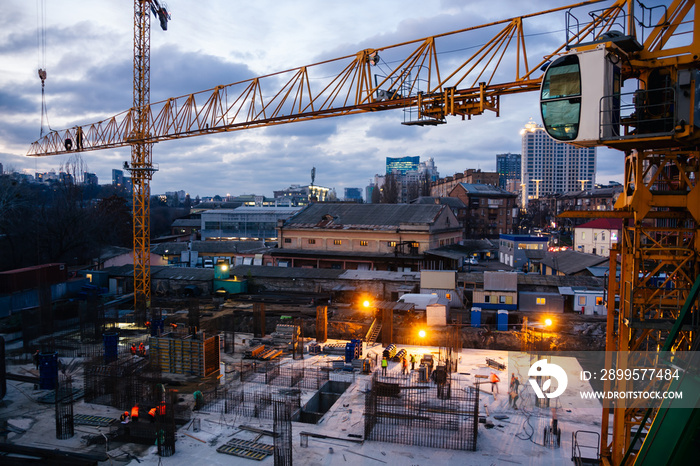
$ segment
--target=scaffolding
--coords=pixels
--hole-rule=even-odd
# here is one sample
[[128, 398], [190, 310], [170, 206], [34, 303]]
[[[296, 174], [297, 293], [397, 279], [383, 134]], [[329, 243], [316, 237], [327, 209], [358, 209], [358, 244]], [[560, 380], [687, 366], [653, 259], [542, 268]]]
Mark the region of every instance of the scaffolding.
[[419, 383], [417, 377], [387, 377], [375, 372], [372, 377], [370, 390], [365, 394], [365, 440], [370, 440], [435, 448], [476, 451], [477, 442], [478, 422], [478, 390], [471, 386], [461, 387], [456, 379], [448, 379], [449, 383], [439, 385], [434, 383]]

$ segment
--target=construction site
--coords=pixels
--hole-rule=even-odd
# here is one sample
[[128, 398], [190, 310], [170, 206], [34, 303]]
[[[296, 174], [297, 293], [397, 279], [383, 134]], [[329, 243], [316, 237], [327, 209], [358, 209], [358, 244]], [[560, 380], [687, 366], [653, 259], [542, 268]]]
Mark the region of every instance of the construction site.
[[[676, 354], [695, 354], [698, 349], [700, 274], [700, 112], [700, 10], [696, 1], [676, 0], [649, 7], [635, 0], [585, 2], [392, 45], [378, 45], [347, 56], [157, 102], [150, 103], [150, 37], [151, 13], [165, 31], [171, 14], [158, 0], [134, 0], [133, 107], [114, 117], [47, 133], [31, 145], [27, 155], [38, 157], [129, 147], [132, 159], [124, 164], [133, 181], [133, 292], [126, 309], [110, 310], [97, 303], [82, 308], [77, 327], [51, 328], [51, 306], [28, 310], [21, 347], [4, 347], [0, 452], [3, 464], [246, 464], [253, 461], [270, 464], [565, 464], [693, 464], [700, 437], [700, 373], [677, 364]], [[666, 372], [665, 389], [686, 395], [650, 404], [559, 399], [551, 390], [556, 372], [539, 372], [549, 361], [528, 356], [517, 365], [506, 351], [464, 347], [460, 318], [422, 329], [431, 320], [429, 311], [407, 323], [399, 303], [369, 303], [376, 312], [370, 326], [338, 326], [330, 339], [327, 306], [314, 306], [311, 326], [297, 314], [270, 318], [264, 302], [252, 300], [248, 307], [205, 325], [196, 303], [174, 306], [166, 315], [151, 297], [150, 183], [156, 170], [152, 150], [156, 142], [318, 119], [389, 110], [404, 111], [404, 125], [436, 127], [453, 117], [467, 121], [488, 111], [500, 115], [502, 96], [539, 91], [540, 114], [547, 137], [583, 148], [604, 147], [620, 151], [624, 186], [611, 211], [573, 210], [562, 213], [561, 218], [622, 218], [621, 234], [609, 252], [605, 305], [604, 371], [623, 380], [589, 380], [578, 375], [594, 371], [570, 356], [568, 380], [581, 391], [599, 383], [605, 392], [631, 393], [634, 371], [649, 370], [631, 363], [630, 354], [640, 354]], [[565, 14], [565, 42], [528, 60], [526, 44], [551, 13]], [[521, 185], [524, 202], [538, 200], [541, 178]], [[524, 327], [523, 347], [543, 341], [544, 328]], [[442, 56], [437, 46], [450, 39], [468, 46]], [[509, 60], [515, 77], [498, 71]], [[389, 69], [378, 73], [374, 67], [380, 63]], [[324, 217], [316, 227], [334, 221]]]
[[[149, 324], [152, 335], [145, 336], [132, 328], [133, 324], [108, 322], [101, 342], [79, 343], [79, 332], [39, 339], [39, 350], [8, 349], [5, 358], [8, 389], [2, 403], [3, 464], [28, 464], [37, 460], [44, 464], [222, 464], [345, 464], [430, 464], [440, 460], [442, 464], [560, 464], [571, 455], [572, 430], [595, 431], [601, 406], [594, 401], [590, 410], [557, 408], [564, 431], [556, 441], [546, 444], [539, 431], [551, 422], [550, 407], [538, 407], [532, 390], [522, 390], [519, 411], [509, 406], [507, 357], [505, 352], [461, 348], [456, 326], [430, 329], [445, 345], [436, 347], [373, 342], [379, 336], [392, 340], [391, 325], [382, 325], [378, 333], [376, 319], [362, 339], [326, 339], [327, 326], [316, 327], [314, 337], [303, 337], [301, 319], [274, 318], [274, 331], [266, 335], [261, 324], [266, 318], [264, 304], [248, 310], [258, 315], [253, 333], [210, 334], [167, 320]], [[319, 306], [316, 324], [323, 324], [327, 307]], [[494, 390], [487, 378], [493, 372], [501, 378]], [[195, 306], [189, 305], [188, 322], [197, 322]]]

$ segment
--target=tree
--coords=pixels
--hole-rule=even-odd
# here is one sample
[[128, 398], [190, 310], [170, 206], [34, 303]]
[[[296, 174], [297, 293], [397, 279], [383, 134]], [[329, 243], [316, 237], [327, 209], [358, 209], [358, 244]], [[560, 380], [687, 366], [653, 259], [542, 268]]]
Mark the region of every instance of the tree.
[[397, 182], [396, 177], [393, 173], [387, 173], [385, 176], [385, 180], [383, 188], [381, 194], [381, 203], [394, 204], [398, 203], [399, 195], [399, 187]]
[[371, 196], [371, 202], [372, 204], [376, 204], [380, 203], [381, 199], [381, 196], [380, 189], [377, 185], [373, 185], [372, 187]]

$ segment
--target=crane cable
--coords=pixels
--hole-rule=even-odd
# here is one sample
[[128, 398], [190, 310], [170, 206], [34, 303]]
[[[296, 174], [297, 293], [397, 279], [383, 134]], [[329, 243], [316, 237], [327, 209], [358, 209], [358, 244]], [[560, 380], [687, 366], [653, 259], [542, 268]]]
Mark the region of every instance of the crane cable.
[[41, 80], [42, 87], [41, 108], [41, 116], [40, 137], [42, 137], [44, 133], [44, 122], [46, 121], [47, 130], [51, 130], [49, 122], [45, 96], [45, 81], [47, 76], [46, 65], [46, 7], [45, 0], [37, 0], [37, 36], [38, 58], [38, 74]]

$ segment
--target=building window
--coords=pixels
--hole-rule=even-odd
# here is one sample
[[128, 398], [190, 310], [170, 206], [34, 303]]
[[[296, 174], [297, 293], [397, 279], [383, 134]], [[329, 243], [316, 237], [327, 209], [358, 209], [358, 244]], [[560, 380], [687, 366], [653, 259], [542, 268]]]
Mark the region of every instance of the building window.
[[308, 239], [308, 244], [315, 244], [316, 242], [316, 240], [314, 239]]
[[286, 238], [285, 237], [284, 242], [288, 244], [292, 242], [291, 239], [292, 238]]
[[490, 297], [489, 295], [485, 295], [484, 298], [484, 303], [490, 303]]
[[419, 248], [419, 243], [417, 242], [412, 242], [411, 245], [411, 247], [415, 248]]
[[341, 245], [342, 243], [342, 241], [337, 239], [335, 240], [334, 241], [334, 245]]
[[581, 232], [581, 239], [584, 240], [585, 240], [586, 237], [585, 232]]
[[605, 232], [603, 232], [605, 231], [601, 232], [601, 240], [604, 241], [605, 241]]
[[539, 305], [545, 305], [546, 303], [546, 298], [536, 298], [536, 304]]
[[361, 247], [362, 246], [368, 246], [368, 241], [362, 240], [360, 242]]
[[499, 303], [501, 304], [505, 304], [506, 302], [506, 296], [501, 295], [500, 297], [499, 295]]
[[392, 247], [390, 248], [396, 247], [396, 243], [397, 244], [395, 241], [391, 241], [387, 243], [388, 247]]
[[603, 297], [599, 296], [597, 297], [596, 298], [596, 305], [598, 306], [603, 305]]
[[578, 299], [578, 305], [583, 306], [585, 306], [587, 301], [586, 296], [579, 296]]

